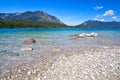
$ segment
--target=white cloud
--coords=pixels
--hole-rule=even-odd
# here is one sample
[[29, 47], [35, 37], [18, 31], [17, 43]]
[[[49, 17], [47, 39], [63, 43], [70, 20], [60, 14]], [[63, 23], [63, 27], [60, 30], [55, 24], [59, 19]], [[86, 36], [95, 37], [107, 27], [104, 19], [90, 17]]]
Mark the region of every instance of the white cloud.
[[96, 15], [95, 19], [94, 17], [93, 20], [100, 21], [105, 21], [105, 19], [102, 19], [104, 18], [100, 15]]
[[113, 16], [112, 19], [115, 20], [118, 18], [115, 16]]
[[94, 17], [93, 20], [99, 20], [100, 15], [96, 15], [95, 19]]
[[100, 21], [105, 21], [105, 19], [93, 18], [93, 20]]
[[96, 18], [99, 18], [100, 16], [101, 15], [96, 15]]
[[103, 17], [100, 15], [96, 15], [96, 17], [92, 19], [94, 20], [101, 21], [106, 21], [104, 19], [100, 19]]
[[93, 18], [93, 20], [99, 20], [97, 18]]
[[92, 19], [94, 20], [98, 20], [99, 16], [100, 15], [96, 15], [96, 17]]
[[99, 10], [103, 8], [103, 6], [98, 6], [94, 7], [95, 10]]
[[107, 10], [109, 11], [105, 11], [105, 14], [104, 12], [103, 16], [110, 16], [114, 15], [114, 10]]
[[105, 19], [101, 19], [98, 21], [105, 21]]

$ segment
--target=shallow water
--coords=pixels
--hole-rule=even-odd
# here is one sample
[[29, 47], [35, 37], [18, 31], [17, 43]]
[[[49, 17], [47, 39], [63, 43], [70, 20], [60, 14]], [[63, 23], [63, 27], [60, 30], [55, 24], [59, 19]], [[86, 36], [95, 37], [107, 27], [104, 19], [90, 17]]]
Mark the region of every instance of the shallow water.
[[[59, 46], [70, 45], [77, 44], [75, 45], [90, 46], [101, 46], [99, 45], [108, 46], [120, 46], [120, 29], [87, 29], [69, 28], [36, 28], [32, 29], [31, 28], [27, 29], [0, 29], [0, 73], [2, 69], [9, 64], [11, 64], [17, 61], [17, 62], [22, 61], [32, 60], [34, 57], [35, 56], [42, 55], [47, 53], [48, 55], [50, 52], [50, 48], [51, 50], [52, 46]], [[99, 34], [99, 37], [93, 38], [86, 38], [78, 39], [74, 42], [70, 41], [70, 36], [74, 34], [87, 33], [92, 33], [90, 32], [95, 32]], [[22, 44], [21, 45], [22, 41], [29, 39], [30, 38], [34, 38], [37, 42], [33, 44], [29, 45], [26, 45]], [[26, 52], [20, 51], [22, 50], [20, 49], [25, 47], [32, 47], [34, 50], [30, 52]]]
[[44, 45], [49, 43], [53, 45], [54, 44], [58, 44], [58, 40], [60, 43], [61, 44], [69, 43], [69, 39], [70, 35], [75, 34], [84, 33], [88, 33], [95, 32], [99, 34], [100, 38], [106, 39], [107, 41], [107, 39], [115, 42], [119, 42], [120, 36], [120, 29], [83, 29], [73, 28], [75, 29], [71, 28], [61, 28], [63, 29], [59, 28], [38, 28], [40, 29], [36, 28], [38, 29], [34, 28], [35, 29], [28, 28], [30, 29], [0, 29], [0, 43], [1, 47], [3, 45], [11, 45], [11, 44], [19, 46], [22, 41], [23, 41], [30, 38], [35, 38], [37, 41], [36, 45], [37, 44]]

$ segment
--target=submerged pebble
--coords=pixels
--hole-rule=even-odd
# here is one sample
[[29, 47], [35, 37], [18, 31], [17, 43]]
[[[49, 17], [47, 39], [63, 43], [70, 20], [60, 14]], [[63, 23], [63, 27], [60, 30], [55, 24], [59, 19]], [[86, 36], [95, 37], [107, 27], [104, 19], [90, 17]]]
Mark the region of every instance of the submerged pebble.
[[32, 39], [29, 39], [25, 41], [22, 42], [22, 44], [31, 44], [36, 42], [34, 38], [30, 38]]
[[32, 48], [21, 48], [21, 51], [32, 51], [34, 49]]

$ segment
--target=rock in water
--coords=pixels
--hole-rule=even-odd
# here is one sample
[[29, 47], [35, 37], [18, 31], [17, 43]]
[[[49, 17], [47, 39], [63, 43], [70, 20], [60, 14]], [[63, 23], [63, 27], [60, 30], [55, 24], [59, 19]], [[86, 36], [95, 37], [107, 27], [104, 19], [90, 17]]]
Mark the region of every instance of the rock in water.
[[97, 37], [98, 35], [99, 34], [93, 32], [89, 34], [92, 35], [89, 37]]
[[58, 52], [62, 49], [59, 47], [55, 47], [52, 49], [53, 50], [51, 51]]
[[71, 41], [75, 41], [77, 37], [76, 36], [72, 36], [70, 39]]
[[36, 42], [34, 38], [30, 38], [32, 39], [29, 39], [25, 41], [22, 42], [22, 44], [31, 44]]
[[77, 38], [81, 38], [92, 37], [98, 37], [98, 34], [93, 32], [89, 34], [84, 33], [80, 34], [76, 34], [72, 35], [71, 40], [73, 40]]
[[21, 51], [32, 51], [34, 49], [32, 48], [21, 48]]

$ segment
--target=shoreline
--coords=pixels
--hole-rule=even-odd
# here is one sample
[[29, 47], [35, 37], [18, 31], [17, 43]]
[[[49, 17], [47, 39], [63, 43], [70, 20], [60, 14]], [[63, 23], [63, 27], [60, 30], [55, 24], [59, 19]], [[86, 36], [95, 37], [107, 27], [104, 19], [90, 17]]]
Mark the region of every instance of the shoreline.
[[96, 79], [99, 80], [99, 79], [106, 80], [118, 80], [120, 79], [119, 75], [120, 63], [119, 64], [120, 58], [119, 59], [120, 53], [120, 46], [84, 46], [79, 46], [73, 45], [75, 46], [68, 46], [68, 45], [66, 46], [61, 48], [60, 52], [52, 52], [51, 55], [45, 55], [42, 60], [40, 57], [39, 57], [30, 62], [25, 63], [13, 68], [6, 72], [1, 75], [0, 79], [4, 79], [6, 80], [10, 79], [14, 80], [14, 79], [18, 80], [22, 79], [23, 80], [27, 79], [34, 80], [62, 80], [66, 79], [73, 80], [75, 79], [80, 80], [92, 80]]

